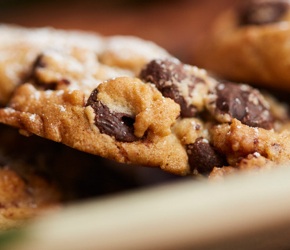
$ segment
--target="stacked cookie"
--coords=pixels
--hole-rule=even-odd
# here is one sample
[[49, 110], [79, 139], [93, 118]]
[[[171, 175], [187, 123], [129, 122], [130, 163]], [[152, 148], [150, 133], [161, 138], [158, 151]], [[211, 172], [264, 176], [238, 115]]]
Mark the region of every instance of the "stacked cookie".
[[[18, 129], [22, 135], [43, 137], [44, 141], [55, 142], [47, 152], [56, 147], [72, 148], [87, 153], [82, 155], [75, 154], [73, 159], [95, 155], [121, 163], [132, 164], [136, 166], [156, 167], [179, 176], [196, 175], [215, 177], [242, 170], [271, 168], [290, 160], [289, 133], [287, 129], [289, 122], [287, 107], [273, 98], [246, 84], [238, 84], [219, 80], [209, 75], [205, 70], [181, 62], [154, 44], [134, 37], [112, 37], [106, 38], [95, 34], [49, 29], [28, 29], [11, 26], [0, 26], [0, 35], [5, 38], [0, 45], [2, 55], [0, 66], [0, 81], [1, 97], [0, 122]], [[63, 189], [58, 189], [55, 195], [49, 195], [45, 203], [53, 206], [61, 203], [64, 194]], [[60, 165], [69, 172], [76, 168], [79, 176], [84, 166], [71, 165], [62, 160]], [[22, 199], [34, 199], [33, 208], [42, 207], [36, 196], [32, 193]], [[47, 183], [47, 179], [39, 175], [49, 187], [40, 189], [50, 194], [54, 181]], [[61, 157], [52, 157], [54, 166], [58, 165]], [[10, 167], [9, 161], [2, 165], [3, 169], [15, 169]], [[53, 168], [46, 164], [44, 170], [50, 172]], [[51, 172], [52, 180], [59, 175]], [[21, 185], [20, 191], [29, 189]], [[63, 174], [61, 184], [66, 182]], [[16, 175], [23, 176], [15, 170]], [[29, 177], [26, 184], [30, 185]], [[101, 168], [96, 163], [95, 168]]]
[[[161, 58], [168, 56], [167, 52], [150, 42], [146, 42], [134, 37], [123, 37], [103, 38], [97, 34], [75, 31], [62, 31], [49, 28], [31, 29], [8, 25], [0, 25], [0, 34], [1, 38], [0, 49], [0, 105], [5, 115], [0, 119], [5, 123], [7, 112], [6, 106], [16, 89], [29, 81], [48, 92], [53, 93], [52, 89], [58, 89], [62, 88], [72, 93], [76, 89], [80, 89], [88, 95], [100, 82], [119, 76], [133, 76], [147, 62], [155, 56]], [[57, 209], [68, 202], [73, 202], [86, 198], [134, 188], [140, 185], [132, 176], [132, 171], [124, 172], [117, 170], [119, 164], [77, 151], [60, 144], [33, 136], [27, 137], [19, 134], [18, 131], [1, 124], [0, 129], [0, 194], [0, 230], [18, 226], [30, 218], [52, 209]], [[51, 110], [49, 115], [55, 121], [60, 118]], [[32, 122], [38, 119], [36, 115], [31, 113], [28, 118]], [[20, 129], [21, 134], [28, 135], [32, 134], [26, 130]], [[58, 105], [58, 110], [65, 113], [64, 106]], [[54, 128], [45, 131], [51, 136]], [[27, 99], [33, 101], [33, 94]], [[44, 105], [39, 98], [39, 104]], [[49, 119], [48, 115], [45, 119]]]

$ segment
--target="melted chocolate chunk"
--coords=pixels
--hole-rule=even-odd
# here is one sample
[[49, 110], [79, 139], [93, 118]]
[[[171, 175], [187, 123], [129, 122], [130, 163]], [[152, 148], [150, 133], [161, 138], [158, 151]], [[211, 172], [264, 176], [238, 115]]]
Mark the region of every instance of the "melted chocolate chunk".
[[196, 141], [192, 144], [187, 145], [187, 152], [189, 160], [189, 163], [192, 171], [196, 170], [201, 174], [206, 175], [210, 173], [214, 167], [221, 167], [225, 165], [226, 165], [226, 161], [224, 157], [215, 150], [209, 143], [207, 143], [209, 142], [201, 137], [196, 139]]
[[273, 23], [280, 21], [281, 19], [288, 10], [290, 5], [289, 6], [289, 1], [285, 0], [253, 0], [249, 2], [249, 3], [242, 7], [240, 12], [241, 14], [241, 25], [261, 25]]
[[111, 111], [108, 107], [98, 100], [97, 99], [97, 94], [98, 92], [96, 88], [90, 96], [87, 102], [86, 106], [90, 106], [94, 109], [95, 115], [95, 125], [99, 128], [100, 132], [111, 136], [115, 137], [116, 140], [124, 142], [132, 142], [140, 139], [134, 135], [134, 127], [133, 125], [135, 121], [134, 117], [129, 116], [128, 114], [115, 112]]
[[147, 64], [145, 68], [140, 72], [140, 78], [144, 81], [150, 82], [155, 84], [157, 88], [164, 96], [172, 99], [181, 106], [181, 117], [191, 117], [196, 116], [197, 111], [195, 106], [186, 102], [186, 96], [183, 96], [181, 92], [182, 84], [188, 84], [187, 89], [188, 87], [189, 97], [191, 92], [193, 91], [194, 87], [197, 82], [202, 82], [203, 80], [192, 75], [187, 72], [186, 71], [183, 64], [176, 60], [154, 60]]
[[262, 96], [258, 90], [254, 89], [247, 85], [242, 85], [231, 83], [220, 83], [216, 88], [217, 93], [216, 106], [216, 113], [223, 114], [229, 114], [233, 118], [240, 120], [244, 124], [254, 127], [259, 127], [267, 129], [271, 129], [273, 126], [273, 118], [267, 106], [266, 107]]

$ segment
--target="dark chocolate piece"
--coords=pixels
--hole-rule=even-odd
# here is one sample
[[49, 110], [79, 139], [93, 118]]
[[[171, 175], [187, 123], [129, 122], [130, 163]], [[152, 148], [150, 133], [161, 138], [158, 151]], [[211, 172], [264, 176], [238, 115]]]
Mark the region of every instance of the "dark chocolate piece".
[[188, 73], [185, 69], [183, 64], [177, 60], [165, 59], [167, 60], [154, 60], [147, 64], [145, 68], [140, 72], [140, 78], [144, 81], [150, 82], [156, 85], [157, 88], [164, 96], [172, 99], [181, 106], [181, 117], [192, 117], [196, 115], [197, 111], [195, 106], [186, 102], [186, 97], [182, 94], [180, 89], [183, 88], [182, 84], [187, 84], [188, 92], [189, 96], [191, 96], [191, 93], [194, 89], [195, 84], [199, 82], [203, 82], [203, 80], [193, 75]]
[[97, 94], [98, 92], [96, 88], [90, 96], [87, 102], [86, 106], [90, 106], [94, 109], [95, 115], [95, 125], [99, 128], [100, 132], [111, 136], [115, 137], [116, 140], [124, 142], [132, 142], [140, 139], [134, 135], [134, 127], [133, 125], [135, 121], [134, 117], [129, 116], [128, 114], [115, 112], [110, 110], [109, 108], [97, 99]]
[[187, 152], [189, 160], [189, 163], [192, 171], [196, 170], [201, 174], [206, 175], [210, 173], [213, 169], [215, 167], [222, 167], [227, 164], [226, 163], [225, 157], [224, 157], [220, 154], [211, 146], [207, 140], [201, 137], [197, 138], [195, 142], [191, 144], [187, 145]]
[[260, 92], [247, 85], [242, 84], [226, 83], [221, 83], [217, 85], [216, 90], [217, 97], [216, 102], [216, 107], [215, 114], [229, 114], [233, 118], [240, 120], [244, 124], [254, 127], [259, 127], [267, 129], [271, 129], [273, 126], [273, 118]]

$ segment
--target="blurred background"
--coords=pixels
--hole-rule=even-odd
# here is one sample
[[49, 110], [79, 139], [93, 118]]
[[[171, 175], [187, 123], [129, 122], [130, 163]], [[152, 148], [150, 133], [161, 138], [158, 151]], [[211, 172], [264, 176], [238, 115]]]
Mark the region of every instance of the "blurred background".
[[66, 0], [51, 1], [47, 0], [0, 0], [0, 23], [16, 24], [31, 27], [51, 26], [64, 29], [77, 29], [94, 31], [106, 35], [134, 35], [146, 39], [151, 40], [163, 47], [183, 61], [190, 63], [192, 59], [186, 48], [190, 48], [197, 45], [202, 35], [207, 31], [209, 26], [219, 12], [235, 2], [231, 0], [150, 0], [145, 1], [139, 0]]

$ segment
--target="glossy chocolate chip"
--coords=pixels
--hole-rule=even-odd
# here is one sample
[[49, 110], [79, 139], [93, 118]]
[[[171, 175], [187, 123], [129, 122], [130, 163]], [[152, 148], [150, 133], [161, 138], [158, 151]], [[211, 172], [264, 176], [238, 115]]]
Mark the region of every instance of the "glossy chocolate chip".
[[271, 129], [273, 126], [273, 118], [266, 104], [264, 99], [259, 91], [247, 85], [243, 85], [231, 83], [221, 83], [217, 85], [216, 90], [217, 97], [216, 102], [216, 107], [215, 114], [227, 114], [234, 118], [238, 119], [244, 124], [254, 127], [259, 127], [267, 129]]
[[289, 9], [289, 5], [290, 7], [289, 1], [285, 0], [252, 0], [242, 7], [240, 11], [241, 15], [241, 25], [260, 25], [274, 23], [280, 21], [284, 15]]
[[140, 78], [144, 81], [153, 83], [157, 88], [164, 96], [172, 99], [181, 106], [181, 117], [192, 117], [196, 115], [197, 111], [196, 107], [192, 104], [188, 104], [186, 100], [188, 96], [183, 96], [185, 95], [182, 90], [185, 87], [189, 90], [184, 92], [187, 92], [190, 97], [196, 83], [204, 81], [202, 79], [198, 78], [193, 75], [188, 73], [185, 69], [184, 64], [176, 60], [165, 59], [167, 60], [154, 60], [147, 64], [145, 68], [140, 72]]
[[97, 99], [97, 94], [98, 92], [96, 88], [90, 96], [87, 102], [86, 106], [91, 106], [95, 113], [95, 124], [101, 132], [110, 136], [115, 137], [116, 140], [124, 142], [132, 142], [140, 139], [134, 135], [134, 127], [133, 125], [135, 121], [134, 117], [129, 116], [128, 114], [111, 111], [108, 107], [98, 100]]
[[201, 174], [206, 175], [210, 173], [214, 167], [221, 167], [227, 164], [226, 163], [225, 157], [220, 154], [210, 145], [208, 141], [201, 137], [197, 139], [194, 143], [187, 145], [187, 152], [189, 160], [189, 164], [191, 168], [192, 171], [196, 170]]

